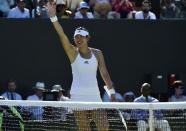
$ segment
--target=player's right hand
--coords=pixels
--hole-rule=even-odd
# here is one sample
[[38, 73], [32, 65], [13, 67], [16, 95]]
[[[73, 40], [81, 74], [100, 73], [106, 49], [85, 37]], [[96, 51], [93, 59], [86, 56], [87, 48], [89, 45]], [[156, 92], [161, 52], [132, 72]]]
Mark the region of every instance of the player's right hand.
[[47, 6], [48, 14], [50, 18], [56, 16], [56, 5], [54, 1], [53, 0], [49, 0], [49, 2], [47, 2]]

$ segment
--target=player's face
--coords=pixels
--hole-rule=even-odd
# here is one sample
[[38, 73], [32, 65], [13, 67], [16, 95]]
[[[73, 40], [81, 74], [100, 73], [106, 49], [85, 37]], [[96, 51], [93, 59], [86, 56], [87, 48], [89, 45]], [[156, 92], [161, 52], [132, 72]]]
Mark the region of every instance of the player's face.
[[87, 37], [83, 36], [78, 34], [78, 35], [75, 36], [74, 39], [76, 46], [79, 47], [84, 46], [82, 45], [87, 44]]

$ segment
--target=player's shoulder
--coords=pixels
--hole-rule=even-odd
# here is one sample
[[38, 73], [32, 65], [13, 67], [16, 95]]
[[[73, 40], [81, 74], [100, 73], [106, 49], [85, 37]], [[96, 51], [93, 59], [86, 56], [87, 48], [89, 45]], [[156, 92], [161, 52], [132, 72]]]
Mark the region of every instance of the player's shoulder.
[[100, 49], [89, 47], [92, 51], [98, 51], [96, 52], [102, 51]]
[[103, 52], [101, 50], [96, 48], [91, 48], [90, 46], [91, 51], [94, 53], [99, 54]]
[[98, 61], [101, 53], [102, 53], [100, 49], [92, 48], [90, 48], [94, 55], [96, 56], [96, 57]]

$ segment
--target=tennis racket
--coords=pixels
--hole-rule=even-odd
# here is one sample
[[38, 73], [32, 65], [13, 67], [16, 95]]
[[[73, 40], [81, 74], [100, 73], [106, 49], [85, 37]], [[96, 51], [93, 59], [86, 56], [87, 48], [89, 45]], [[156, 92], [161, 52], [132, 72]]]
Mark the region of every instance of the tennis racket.
[[[125, 120], [120, 110], [118, 108], [117, 111], [122, 122], [123, 126], [126, 130], [128, 130], [127, 127], [126, 121]], [[110, 98], [110, 96], [109, 91], [107, 87], [108, 86], [104, 86], [104, 88]]]

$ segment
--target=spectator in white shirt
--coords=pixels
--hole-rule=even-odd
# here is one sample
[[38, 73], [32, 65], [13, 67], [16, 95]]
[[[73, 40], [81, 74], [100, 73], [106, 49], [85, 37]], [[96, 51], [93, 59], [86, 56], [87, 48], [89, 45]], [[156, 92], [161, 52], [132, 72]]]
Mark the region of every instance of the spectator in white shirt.
[[25, 0], [17, 0], [17, 6], [16, 7], [11, 9], [8, 14], [7, 18], [30, 18], [30, 13], [28, 9], [24, 7], [26, 6]]
[[2, 94], [2, 96], [3, 96], [9, 100], [22, 100], [22, 98], [20, 94], [16, 93], [16, 84], [15, 80], [9, 80], [8, 83], [7, 87], [7, 91]]
[[[45, 86], [44, 82], [37, 82], [35, 86], [33, 88], [35, 93], [32, 95], [27, 97], [27, 100], [36, 101], [42, 101], [43, 99], [43, 93], [45, 90]], [[27, 109], [31, 114], [31, 119], [36, 120], [42, 120], [43, 116], [44, 109], [41, 107], [28, 107], [28, 109]]]
[[[54, 114], [53, 114], [55, 119], [58, 119], [64, 121], [67, 119], [67, 115], [66, 115], [68, 112], [67, 108], [61, 107], [56, 107], [58, 108], [53, 108], [53, 110]], [[62, 87], [62, 86], [57, 84], [53, 86], [51, 91], [53, 92], [57, 92], [58, 95], [57, 98], [58, 101], [69, 101], [70, 99], [68, 97], [64, 96], [64, 91], [65, 91]]]
[[147, 19], [156, 20], [156, 15], [154, 13], [150, 11], [151, 5], [151, 3], [147, 0], [143, 0], [142, 5], [142, 11], [140, 11], [136, 12], [135, 17], [135, 19]]
[[57, 84], [52, 86], [52, 90], [50, 91], [54, 92], [58, 92], [58, 95], [57, 100], [60, 101], [69, 101], [69, 98], [65, 96], [64, 97], [64, 92], [65, 90], [61, 87], [63, 86]]
[[92, 13], [93, 12], [88, 12], [89, 8], [89, 6], [86, 2], [82, 1], [84, 2], [80, 2], [79, 6], [79, 10], [75, 13], [75, 17], [73, 18], [78, 19], [93, 19], [94, 17]]

